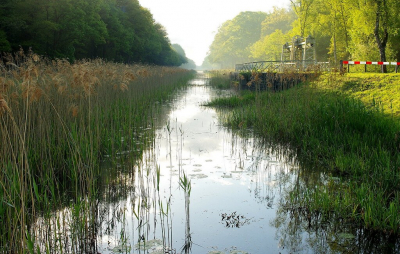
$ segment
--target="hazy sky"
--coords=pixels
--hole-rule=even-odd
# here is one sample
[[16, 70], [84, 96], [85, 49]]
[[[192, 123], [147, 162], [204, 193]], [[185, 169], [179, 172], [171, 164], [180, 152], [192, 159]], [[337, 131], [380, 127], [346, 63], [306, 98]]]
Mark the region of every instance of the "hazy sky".
[[220, 25], [224, 22], [233, 18], [242, 11], [258, 11], [269, 12], [273, 6], [284, 7], [289, 7], [289, 0], [196, 0], [139, 0], [140, 4], [144, 7], [148, 8], [156, 21], [164, 26], [172, 43], [177, 43], [181, 45], [185, 51], [187, 57], [195, 61], [197, 65], [201, 65], [206, 54]]

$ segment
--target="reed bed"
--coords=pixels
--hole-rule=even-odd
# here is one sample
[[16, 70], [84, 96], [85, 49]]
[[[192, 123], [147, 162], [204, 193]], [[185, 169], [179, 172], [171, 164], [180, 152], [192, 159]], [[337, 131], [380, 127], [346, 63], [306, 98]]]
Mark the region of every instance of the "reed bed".
[[[400, 235], [400, 124], [397, 119], [384, 113], [378, 103], [366, 106], [363, 102], [348, 95], [329, 89], [322, 89], [321, 81], [306, 83], [278, 93], [264, 92], [253, 94], [246, 93], [213, 101], [210, 105], [220, 107], [228, 107], [233, 110], [224, 120], [226, 125], [236, 129], [252, 128], [268, 142], [275, 142], [288, 146], [295, 151], [300, 163], [308, 170], [320, 170], [331, 176], [331, 180], [323, 181], [319, 184], [293, 189], [289, 202], [296, 210], [300, 207], [310, 214], [318, 214], [318, 217], [345, 219], [370, 230], [382, 232], [393, 235]], [[399, 109], [393, 109], [395, 113]]]
[[[184, 86], [195, 73], [176, 68], [139, 65], [130, 65], [106, 62], [100, 59], [94, 60], [83, 60], [72, 64], [66, 60], [50, 60], [29, 52], [21, 51], [15, 54], [4, 55], [0, 57], [0, 199], [0, 253], [37, 253], [39, 249], [34, 240], [35, 236], [30, 233], [30, 226], [38, 215], [50, 216], [52, 209], [75, 202], [80, 230], [85, 231], [93, 218], [91, 200], [95, 200], [98, 193], [99, 165], [102, 160], [128, 154], [133, 158], [143, 152], [143, 129], [152, 129], [157, 111], [157, 103], [168, 98], [177, 88]], [[84, 246], [73, 246], [83, 252]], [[88, 242], [90, 237], [84, 236]]]
[[232, 75], [234, 70], [231, 70], [227, 69], [225, 70], [215, 70], [209, 71], [207, 72], [208, 76], [210, 79], [210, 85], [219, 89], [228, 89], [235, 85], [233, 81], [232, 83]]

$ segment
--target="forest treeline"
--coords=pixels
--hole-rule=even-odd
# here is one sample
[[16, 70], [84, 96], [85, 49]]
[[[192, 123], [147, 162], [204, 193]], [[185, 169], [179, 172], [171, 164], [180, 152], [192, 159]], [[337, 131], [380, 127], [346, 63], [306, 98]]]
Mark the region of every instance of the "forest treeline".
[[149, 10], [141, 6], [137, 0], [0, 0], [0, 52], [8, 52], [17, 51], [21, 47], [26, 50], [30, 47], [35, 53], [53, 58], [67, 58], [71, 61], [86, 58], [101, 58], [118, 62], [130, 63], [135, 62], [172, 66], [179, 66], [187, 61], [186, 57], [173, 49], [163, 26], [155, 22]]
[[230, 68], [239, 63], [254, 61], [272, 61], [281, 59], [282, 47], [286, 42], [290, 42], [294, 36], [298, 35], [304, 37], [313, 36], [316, 40], [317, 61], [329, 61], [333, 64], [338, 64], [339, 60], [384, 61], [400, 61], [400, 55], [400, 5], [400, 1], [396, 0], [290, 0], [290, 8], [275, 8], [270, 13], [256, 12], [243, 12], [231, 20], [227, 21], [221, 25], [210, 47], [209, 53], [202, 66], [218, 68]]

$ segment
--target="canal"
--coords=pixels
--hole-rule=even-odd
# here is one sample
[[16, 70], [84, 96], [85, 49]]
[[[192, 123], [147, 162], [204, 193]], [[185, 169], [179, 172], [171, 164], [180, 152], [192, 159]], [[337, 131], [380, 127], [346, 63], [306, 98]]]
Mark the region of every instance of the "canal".
[[[287, 192], [298, 179], [298, 167], [295, 161], [286, 157], [280, 150], [267, 147], [249, 131], [240, 135], [222, 126], [219, 119], [224, 113], [202, 105], [215, 97], [228, 95], [233, 92], [216, 90], [209, 85], [207, 77], [200, 72], [197, 77], [168, 104], [170, 111], [166, 112], [156, 131], [155, 139], [151, 149], [146, 151], [139, 163], [133, 165], [134, 177], [126, 177], [133, 180], [132, 189], [125, 199], [102, 204], [107, 212], [107, 223], [102, 224], [102, 233], [98, 240], [100, 253], [178, 253], [189, 250], [193, 253], [290, 253], [308, 249], [307, 232], [297, 231], [293, 236], [280, 232], [286, 230], [288, 215], [278, 214], [286, 200]], [[189, 194], [179, 182], [186, 178], [192, 187]]]
[[[295, 153], [282, 146], [267, 143], [250, 130], [235, 132], [223, 126], [221, 121], [231, 112], [203, 106], [214, 98], [230, 95], [236, 91], [216, 89], [212, 87], [206, 74], [199, 72], [193, 80], [166, 102], [157, 102], [158, 114], [154, 116], [152, 125], [136, 130], [136, 137], [142, 137], [138, 144], [144, 141], [146, 148], [139, 158], [130, 157], [133, 151], [118, 151], [115, 158], [108, 158], [103, 163], [105, 175], [96, 204], [82, 199], [68, 207], [55, 212], [47, 227], [39, 218], [32, 227], [42, 233], [41, 228], [56, 228], [60, 231], [44, 233], [43, 238], [54, 237], [55, 247], [64, 246], [65, 253], [99, 253], [103, 254], [130, 253], [156, 254], [199, 253], [215, 254], [310, 253], [396, 253], [399, 248], [398, 240], [357, 227], [350, 222], [334, 216], [328, 217], [306, 211], [299, 201], [310, 186], [333, 183], [338, 180], [319, 170], [307, 170], [296, 161]], [[91, 232], [81, 239], [79, 230]], [[58, 236], [67, 233], [67, 237]]]

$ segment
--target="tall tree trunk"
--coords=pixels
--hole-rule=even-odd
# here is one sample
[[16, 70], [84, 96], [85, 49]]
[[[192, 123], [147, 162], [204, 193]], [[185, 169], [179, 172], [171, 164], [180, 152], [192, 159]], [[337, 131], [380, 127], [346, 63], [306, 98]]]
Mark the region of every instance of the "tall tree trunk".
[[[389, 35], [387, 27], [387, 16], [386, 9], [386, 0], [378, 0], [377, 3], [376, 19], [376, 23], [374, 33], [379, 50], [380, 54], [380, 58], [381, 62], [386, 62], [386, 47]], [[381, 65], [381, 70], [382, 74], [387, 72], [386, 65]], [[383, 34], [381, 39], [380, 32], [381, 20], [382, 18]]]

